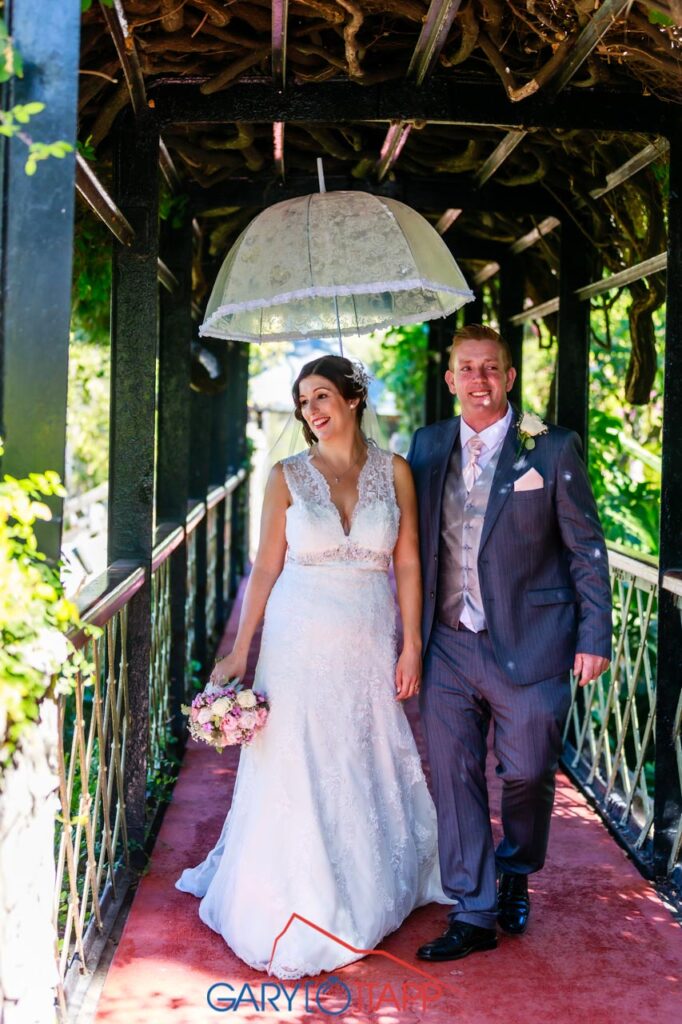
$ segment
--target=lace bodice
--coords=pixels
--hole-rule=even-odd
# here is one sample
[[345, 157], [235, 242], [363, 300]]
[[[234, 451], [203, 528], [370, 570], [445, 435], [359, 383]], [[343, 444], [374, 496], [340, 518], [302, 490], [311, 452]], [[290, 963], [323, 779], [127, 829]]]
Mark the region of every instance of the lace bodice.
[[395, 495], [393, 475], [393, 456], [370, 442], [366, 460], [358, 477], [358, 499], [351, 519], [349, 533], [345, 534], [339, 512], [333, 502], [327, 480], [313, 464], [310, 451], [305, 451], [282, 461], [286, 482], [292, 498], [286, 517], [286, 535], [289, 561], [305, 565], [335, 565], [387, 571], [397, 538], [400, 514]]

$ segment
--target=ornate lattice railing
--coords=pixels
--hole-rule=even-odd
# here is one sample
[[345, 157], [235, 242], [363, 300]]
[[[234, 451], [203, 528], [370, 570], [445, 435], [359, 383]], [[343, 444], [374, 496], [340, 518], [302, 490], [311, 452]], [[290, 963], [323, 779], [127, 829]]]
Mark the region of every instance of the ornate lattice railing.
[[[82, 634], [76, 641], [95, 665], [90, 686], [77, 673], [73, 694], [58, 698], [60, 737], [58, 756], [60, 811], [56, 836], [55, 922], [58, 936], [60, 979], [75, 960], [84, 966], [94, 930], [101, 930], [107, 906], [118, 897], [117, 886], [125, 886], [124, 876], [130, 860], [125, 811], [125, 768], [129, 715], [128, 692], [128, 607], [144, 583], [144, 571], [113, 564], [102, 587], [98, 580], [91, 589], [93, 598], [85, 620], [103, 627], [102, 635], [95, 640]], [[104, 593], [96, 597], [98, 586]]]
[[[98, 638], [81, 633], [75, 640], [95, 666], [92, 679], [75, 678], [74, 693], [59, 698], [59, 812], [55, 840], [56, 880], [54, 914], [58, 940], [59, 997], [63, 1010], [80, 974], [89, 972], [140, 861], [140, 842], [133, 839], [136, 823], [143, 822], [145, 837], [153, 826], [155, 812], [167, 794], [184, 731], [178, 706], [190, 696], [196, 683], [196, 625], [199, 612], [207, 614], [214, 636], [220, 631], [229, 608], [225, 580], [231, 580], [244, 555], [233, 546], [220, 549], [220, 538], [233, 539], [228, 529], [234, 493], [247, 476], [243, 470], [212, 495], [211, 511], [216, 522], [206, 534], [196, 528], [207, 514], [207, 502], [194, 502], [184, 524], [162, 524], [149, 567], [129, 562], [115, 563], [80, 595], [81, 618], [103, 629]], [[142, 715], [132, 704], [132, 668], [148, 677], [148, 703]], [[143, 809], [132, 807], [133, 794], [141, 795], [135, 783], [135, 755], [141, 749], [147, 774]], [[209, 608], [198, 609], [198, 596], [203, 586]], [[148, 637], [146, 645], [138, 645], [140, 631]], [[207, 550], [199, 551], [200, 537]], [[206, 578], [199, 580], [203, 563]]]
[[[682, 891], [682, 814], [680, 814], [671, 846], [667, 867], [667, 876], [674, 881], [678, 889]], [[677, 704], [673, 726], [673, 740], [680, 792], [682, 792], [682, 689]], [[682, 572], [665, 574], [663, 582], [664, 590], [668, 591], [675, 603], [677, 610], [682, 618]], [[678, 670], [682, 675], [682, 650], [678, 654]]]
[[197, 613], [198, 580], [197, 565], [197, 527], [206, 510], [203, 506], [193, 508], [187, 520], [186, 549], [185, 622], [185, 692], [188, 697], [191, 693], [192, 681], [196, 676], [199, 668], [197, 657], [196, 635]]
[[[653, 838], [655, 815], [656, 712], [659, 573], [655, 563], [632, 558], [616, 550], [609, 550], [609, 560], [614, 610], [614, 640], [612, 666], [600, 679], [581, 689], [573, 682], [573, 700], [566, 727], [564, 766], [594, 801], [604, 817], [644, 870], [653, 873]], [[682, 702], [681, 698], [675, 725], [678, 769], [682, 783]], [[682, 824], [681, 820], [668, 867], [669, 875], [679, 859], [682, 842]], [[682, 602], [682, 585], [667, 575], [662, 583], [667, 590], [677, 588]]]
[[147, 785], [148, 797], [147, 806], [148, 820], [151, 820], [160, 802], [165, 798], [170, 778], [168, 768], [177, 763], [177, 755], [172, 747], [178, 740], [173, 731], [173, 712], [171, 686], [171, 657], [172, 645], [171, 590], [172, 555], [185, 539], [185, 533], [182, 527], [161, 527], [153, 555], [151, 582], [151, 643], [149, 685], [149, 722], [147, 756]]
[[207, 520], [206, 524], [207, 544], [207, 579], [205, 605], [206, 636], [211, 645], [217, 639], [219, 582], [218, 573], [219, 525], [225, 498], [225, 487], [219, 487], [214, 489], [207, 497]]

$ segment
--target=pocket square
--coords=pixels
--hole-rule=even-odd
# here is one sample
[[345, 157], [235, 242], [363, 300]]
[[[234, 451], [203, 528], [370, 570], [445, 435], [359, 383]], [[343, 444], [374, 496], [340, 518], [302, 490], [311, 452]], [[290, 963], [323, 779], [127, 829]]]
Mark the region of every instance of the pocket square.
[[514, 482], [514, 491], [527, 491], [541, 489], [545, 486], [543, 478], [539, 472], [533, 468], [531, 468]]

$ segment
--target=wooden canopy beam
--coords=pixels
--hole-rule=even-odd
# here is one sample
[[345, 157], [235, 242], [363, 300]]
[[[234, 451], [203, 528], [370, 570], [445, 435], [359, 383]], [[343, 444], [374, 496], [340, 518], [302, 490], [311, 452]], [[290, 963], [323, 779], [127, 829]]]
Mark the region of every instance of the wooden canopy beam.
[[480, 187], [486, 183], [496, 172], [528, 134], [526, 131], [511, 131], [503, 138], [476, 173], [475, 177], [476, 183]]
[[[628, 180], [637, 173], [665, 155], [669, 149], [669, 143], [664, 137], [656, 140], [606, 176], [605, 185], [591, 191], [590, 196], [595, 199], [600, 198]], [[516, 240], [510, 247], [510, 252], [517, 255], [538, 242], [541, 238], [555, 230], [559, 227], [561, 222], [558, 218], [552, 216], [545, 219], [533, 229]]]
[[123, 7], [122, 0], [112, 0], [110, 5], [99, 5], [112, 37], [122, 68], [129, 92], [134, 112], [138, 117], [147, 107], [147, 100], [145, 82], [140, 65], [133, 35], [130, 30]]
[[181, 181], [180, 176], [169, 151], [162, 138], [159, 142], [159, 162], [161, 171], [163, 176], [166, 181], [171, 192], [175, 193], [179, 191], [181, 187]]
[[559, 297], [557, 296], [542, 303], [537, 304], [524, 310], [521, 312], [510, 317], [509, 320], [513, 325], [520, 325], [530, 320], [538, 319], [551, 314], [558, 312], [559, 308]]
[[160, 284], [172, 295], [179, 287], [179, 281], [175, 275], [164, 261], [159, 256], [157, 263], [157, 278]]
[[447, 38], [450, 29], [461, 4], [461, 0], [432, 0], [423, 22], [422, 28], [409, 65], [407, 75], [416, 80], [417, 85], [421, 86], [426, 78], [434, 69]]
[[[556, 61], [551, 60], [546, 66], [544, 81], [551, 80], [551, 95], [555, 96], [565, 87], [627, 4], [628, 0], [605, 0], [575, 40], [568, 47], [568, 40]], [[524, 138], [525, 132], [510, 131], [480, 169], [477, 175], [478, 184], [482, 184], [490, 178]], [[517, 100], [537, 92], [541, 85], [539, 77], [512, 97]]]
[[149, 87], [161, 125], [212, 125], [239, 122], [271, 124], [276, 121], [346, 124], [356, 122], [426, 121], [437, 124], [480, 125], [503, 129], [562, 128], [645, 132], [670, 136], [674, 130], [674, 104], [666, 104], [651, 96], [593, 89], [565, 90], [549, 104], [542, 94], [523, 103], [511, 103], [500, 84], [463, 82], [454, 77], [428, 79], [420, 89], [401, 81], [358, 87], [356, 83], [348, 81], [307, 82], [305, 88], [276, 92], [270, 82], [237, 82], [228, 90], [216, 94], [202, 95], [199, 80], [161, 78]]
[[378, 180], [382, 181], [388, 172], [397, 161], [411, 131], [412, 127], [411, 123], [397, 122], [390, 126], [387, 133], [380, 152], [380, 156], [376, 166]]
[[[598, 280], [575, 290], [575, 294], [579, 300], [585, 301], [618, 287], [623, 287], [658, 272], [666, 270], [668, 259], [667, 251], [657, 255], [609, 276]], [[517, 325], [533, 319], [537, 319], [551, 313], [556, 313], [559, 309], [559, 296], [528, 308], [510, 318], [510, 322]]]
[[550, 233], [560, 226], [561, 221], [557, 218], [552, 216], [546, 218], [530, 231], [522, 236], [512, 243], [509, 250], [511, 254], [517, 255], [536, 244], [541, 238]]
[[667, 253], [664, 252], [609, 276], [582, 287], [576, 291], [576, 295], [582, 300], [587, 300], [615, 288], [626, 286], [636, 281], [658, 272], [666, 270], [667, 266]]
[[283, 182], [285, 177], [284, 148], [285, 125], [282, 121], [273, 123], [273, 160], [277, 175]]
[[[497, 274], [500, 270], [500, 263], [494, 259], [488, 263], [479, 271], [473, 276], [473, 284], [477, 287], [479, 287]], [[509, 322], [514, 322], [512, 317]]]
[[606, 176], [605, 185], [591, 191], [590, 196], [594, 199], [600, 198], [654, 162], [664, 157], [669, 149], [669, 144], [666, 138], [659, 138], [647, 146], [619, 167]]
[[[549, 72], [549, 77], [544, 80], [551, 83], [545, 91], [554, 96], [564, 89], [626, 7], [630, 6], [631, 0], [602, 0], [600, 7], [595, 11], [589, 21], [571, 44], [566, 39], [566, 47], [562, 52], [565, 56], [561, 62]], [[540, 87], [544, 89], [544, 82]]]
[[435, 228], [438, 233], [442, 235], [447, 231], [463, 212], [461, 208], [448, 208], [443, 213], [435, 225]]
[[272, 75], [274, 84], [277, 89], [284, 90], [286, 83], [286, 55], [288, 12], [288, 0], [272, 0], [272, 28], [271, 32], [272, 64]]
[[99, 180], [83, 156], [77, 152], [76, 157], [76, 189], [90, 208], [103, 222], [114, 236], [123, 244], [127, 246], [132, 245], [135, 235], [133, 228]]
[[[130, 223], [118, 207], [85, 160], [79, 152], [76, 156], [76, 189], [88, 206], [103, 222], [115, 238], [125, 246], [131, 247], [135, 240], [135, 232]], [[170, 293], [178, 287], [177, 279], [163, 261], [158, 259], [158, 280]]]

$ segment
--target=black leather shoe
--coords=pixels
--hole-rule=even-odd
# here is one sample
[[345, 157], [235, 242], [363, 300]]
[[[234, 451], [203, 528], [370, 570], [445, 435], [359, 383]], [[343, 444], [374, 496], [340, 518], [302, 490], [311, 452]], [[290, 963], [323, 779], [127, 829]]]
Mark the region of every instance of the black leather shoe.
[[419, 959], [436, 962], [459, 959], [476, 952], [494, 949], [498, 945], [495, 929], [487, 929], [464, 922], [453, 921], [442, 936], [420, 947], [416, 954]]
[[501, 928], [509, 934], [521, 934], [526, 931], [530, 914], [530, 900], [528, 892], [528, 880], [526, 874], [514, 874], [502, 872], [500, 876], [498, 894], [498, 922]]

